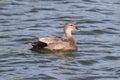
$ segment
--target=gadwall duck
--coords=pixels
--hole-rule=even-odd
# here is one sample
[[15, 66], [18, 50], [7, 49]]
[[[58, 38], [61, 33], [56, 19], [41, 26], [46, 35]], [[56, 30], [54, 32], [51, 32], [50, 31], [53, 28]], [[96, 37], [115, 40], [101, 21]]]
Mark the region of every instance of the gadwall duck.
[[66, 24], [65, 22], [64, 29], [64, 34], [65, 32], [66, 39], [58, 37], [54, 37], [42, 38], [37, 38], [36, 42], [29, 42], [33, 47], [34, 48], [42, 49], [43, 48], [50, 50], [76, 50], [76, 43], [73, 37], [72, 36], [71, 32], [73, 31], [71, 30], [75, 30], [80, 31], [80, 29], [79, 29], [71, 22], [67, 22]]

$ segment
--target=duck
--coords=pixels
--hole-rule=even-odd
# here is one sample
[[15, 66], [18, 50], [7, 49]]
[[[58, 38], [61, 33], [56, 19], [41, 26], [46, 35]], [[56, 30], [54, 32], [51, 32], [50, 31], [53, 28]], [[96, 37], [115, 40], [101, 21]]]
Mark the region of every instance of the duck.
[[67, 38], [55, 37], [37, 37], [35, 42], [29, 42], [29, 45], [30, 43], [33, 47], [34, 48], [41, 49], [56, 50], [76, 50], [76, 42], [72, 35], [72, 31], [75, 30], [76, 31], [80, 31], [80, 29], [79, 28], [75, 26], [75, 24], [71, 22], [68, 22], [64, 24], [64, 29], [65, 37]]

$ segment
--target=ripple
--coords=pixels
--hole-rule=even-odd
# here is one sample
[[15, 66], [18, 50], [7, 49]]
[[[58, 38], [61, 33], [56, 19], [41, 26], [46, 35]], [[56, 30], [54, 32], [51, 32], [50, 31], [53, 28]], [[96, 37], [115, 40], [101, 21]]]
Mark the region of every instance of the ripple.
[[4, 36], [6, 35], [2, 36], [0, 36], [0, 38], [4, 38], [2, 39], [6, 38], [10, 38], [12, 37], [8, 35]]
[[80, 60], [79, 62], [84, 65], [92, 65], [98, 62], [99, 61], [93, 60]]
[[21, 5], [25, 5], [22, 3], [16, 2], [12, 2], [11, 5], [15, 5], [18, 6]]
[[120, 58], [120, 56], [107, 56], [105, 57], [104, 58], [104, 59], [111, 60], [119, 60]]
[[34, 40], [31, 38], [22, 38], [13, 40], [14, 41], [25, 41]]
[[48, 80], [56, 80], [56, 78], [45, 74], [38, 74], [40, 75], [35, 75], [35, 76], [22, 79], [20, 80], [37, 80], [41, 79]]
[[3, 72], [15, 71], [15, 69], [11, 68], [10, 70], [9, 66], [7, 70], [7, 67], [6, 67], [2, 69], [0, 69], [1, 74]]
[[111, 30], [118, 31], [118, 29], [112, 27], [109, 27], [105, 29]]
[[93, 24], [98, 23], [103, 23], [105, 22], [95, 20], [91, 20], [85, 19], [87, 20], [81, 20], [81, 23]]
[[90, 31], [96, 34], [107, 34], [105, 33], [110, 34], [118, 34], [118, 33], [106, 30], [98, 30], [98, 29]]
[[94, 8], [90, 8], [92, 9], [88, 9], [87, 11], [96, 12], [102, 11], [100, 10], [102, 9]]
[[83, 35], [95, 35], [95, 33], [91, 31], [81, 31], [80, 34]]
[[17, 15], [15, 16], [19, 15], [23, 15], [25, 13], [0, 13], [0, 15], [6, 16], [10, 16]]
[[93, 3], [97, 1], [94, 0], [84, 0], [82, 1], [88, 2], [92, 2]]
[[53, 8], [38, 8], [34, 7], [28, 12], [34, 12], [43, 11], [41, 10], [46, 11], [50, 11], [48, 10], [52, 11], [57, 9]]

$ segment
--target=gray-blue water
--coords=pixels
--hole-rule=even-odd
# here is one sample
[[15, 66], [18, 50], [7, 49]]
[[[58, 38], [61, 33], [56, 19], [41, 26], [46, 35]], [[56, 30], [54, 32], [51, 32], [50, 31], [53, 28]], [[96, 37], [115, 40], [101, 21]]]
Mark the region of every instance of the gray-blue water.
[[[0, 0], [0, 80], [120, 80], [120, 0]], [[63, 28], [64, 23], [71, 21], [82, 30], [79, 32], [73, 32], [74, 38], [76, 39], [78, 48], [77, 51], [66, 53], [62, 52], [58, 53], [41, 53], [29, 50], [32, 46], [26, 43], [34, 40], [35, 37], [40, 37], [57, 36], [64, 37]]]

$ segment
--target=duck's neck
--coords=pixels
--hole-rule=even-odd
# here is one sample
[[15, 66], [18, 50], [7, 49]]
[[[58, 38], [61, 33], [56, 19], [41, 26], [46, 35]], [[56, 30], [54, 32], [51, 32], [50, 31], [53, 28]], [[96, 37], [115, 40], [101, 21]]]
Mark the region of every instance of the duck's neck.
[[71, 31], [65, 31], [65, 35], [67, 40], [70, 41], [71, 45], [75, 47], [76, 47], [76, 43], [71, 33]]

